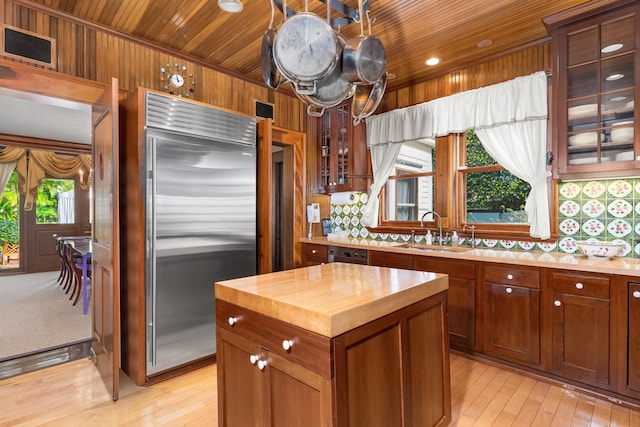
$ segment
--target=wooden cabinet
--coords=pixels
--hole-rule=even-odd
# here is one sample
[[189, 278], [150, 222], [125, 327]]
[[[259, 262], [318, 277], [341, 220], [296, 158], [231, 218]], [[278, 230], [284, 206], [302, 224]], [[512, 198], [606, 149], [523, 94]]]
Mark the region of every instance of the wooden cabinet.
[[301, 243], [302, 261], [302, 265], [303, 267], [322, 264], [328, 262], [328, 257], [327, 246], [318, 244], [306, 243]]
[[[320, 336], [234, 305], [218, 300], [216, 319], [217, 323], [217, 351], [219, 399], [218, 414], [220, 426], [260, 425], [264, 426], [301, 425], [322, 426], [331, 425], [331, 369], [329, 363], [329, 340]], [[288, 351], [282, 347], [285, 340], [292, 344]]]
[[466, 351], [472, 351], [475, 343], [475, 285], [475, 269], [476, 263], [469, 261], [452, 260], [443, 258], [420, 256], [415, 255], [413, 259], [413, 269], [421, 271], [430, 271], [449, 275], [448, 303], [450, 347]]
[[640, 51], [636, 45], [640, 26], [640, 6], [637, 2], [621, 1], [593, 1], [553, 16], [543, 19], [553, 39], [553, 74], [551, 110], [551, 121], [553, 132], [554, 178], [572, 178], [628, 175], [630, 171], [640, 169], [640, 148], [638, 133], [640, 129], [635, 101], [638, 97], [639, 90], [636, 84], [636, 68], [640, 60]]
[[[447, 326], [446, 292], [442, 292], [330, 339], [221, 300], [216, 300], [218, 387], [218, 414], [220, 426], [350, 426], [373, 425], [415, 426], [447, 425], [451, 419], [448, 347], [443, 333]], [[286, 351], [282, 342], [288, 343]]]
[[367, 183], [368, 163], [364, 121], [354, 127], [350, 110], [351, 106], [350, 102], [327, 110], [320, 119], [318, 142], [319, 140], [318, 166], [319, 186], [318, 190], [323, 193], [328, 193], [344, 191], [368, 191]]
[[548, 315], [551, 327], [550, 347], [551, 361], [550, 372], [566, 378], [599, 387], [610, 388], [612, 375], [610, 337], [610, 297], [609, 280], [607, 276], [581, 274], [575, 272], [550, 270], [549, 282], [550, 292], [543, 309]]
[[484, 263], [481, 267], [483, 308], [483, 344], [485, 353], [506, 360], [535, 367], [540, 364], [540, 283], [538, 269], [519, 266]]
[[627, 333], [628, 350], [627, 369], [627, 388], [634, 392], [640, 393], [640, 283], [629, 283], [628, 288], [628, 310]]

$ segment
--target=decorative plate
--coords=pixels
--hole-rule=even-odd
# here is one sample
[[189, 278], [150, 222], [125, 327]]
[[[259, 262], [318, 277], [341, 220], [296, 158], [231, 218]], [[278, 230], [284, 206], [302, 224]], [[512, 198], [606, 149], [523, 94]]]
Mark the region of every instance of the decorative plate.
[[572, 217], [576, 215], [576, 214], [580, 212], [580, 206], [579, 204], [572, 200], [567, 200], [560, 205], [559, 210], [561, 213], [568, 217]]
[[601, 215], [606, 209], [603, 203], [597, 200], [591, 200], [584, 204], [582, 208], [582, 212], [591, 218], [595, 218]]
[[567, 218], [560, 223], [559, 226], [560, 231], [567, 235], [572, 235], [579, 231], [580, 229], [580, 224], [575, 220], [571, 218]]
[[622, 180], [616, 180], [608, 186], [609, 193], [615, 197], [619, 198], [627, 196], [633, 189], [630, 183], [626, 181]]
[[622, 218], [627, 216], [633, 211], [633, 207], [630, 203], [623, 199], [616, 199], [608, 205], [607, 211], [613, 216], [617, 218]]
[[582, 191], [586, 195], [591, 198], [597, 198], [605, 192], [606, 188], [601, 182], [595, 181], [591, 181], [584, 186]]
[[580, 191], [580, 187], [576, 184], [572, 182], [568, 182], [570, 183], [564, 183], [560, 188], [560, 194], [568, 199], [572, 199], [578, 195], [579, 195]]
[[596, 219], [589, 219], [583, 224], [582, 228], [584, 232], [590, 236], [597, 236], [601, 234], [604, 230], [604, 226], [602, 222]]
[[633, 229], [631, 225], [627, 221], [620, 219], [616, 219], [608, 224], [607, 229], [611, 235], [618, 238], [623, 237], [629, 234]]

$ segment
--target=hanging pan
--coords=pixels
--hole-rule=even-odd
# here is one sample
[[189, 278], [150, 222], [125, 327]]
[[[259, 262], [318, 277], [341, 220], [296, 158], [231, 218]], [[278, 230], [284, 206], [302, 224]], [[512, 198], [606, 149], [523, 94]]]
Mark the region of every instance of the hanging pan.
[[385, 71], [378, 81], [371, 85], [357, 85], [353, 96], [351, 109], [354, 120], [353, 122], [354, 126], [358, 125], [362, 119], [366, 118], [374, 112], [382, 100], [387, 84], [387, 74]]
[[338, 43], [335, 33], [328, 23], [314, 14], [308, 12], [308, 0], [305, 3], [305, 12], [298, 13], [285, 21], [276, 35], [273, 46], [274, 60], [278, 68], [284, 77], [293, 83], [296, 93], [310, 95], [316, 93], [316, 82], [331, 73], [339, 63], [341, 51], [338, 50]]
[[261, 58], [263, 79], [268, 87], [272, 89], [278, 89], [281, 79], [281, 74], [274, 61], [273, 48], [274, 39], [277, 33], [276, 29], [273, 25], [274, 17], [274, 9], [273, 0], [270, 0], [271, 12], [271, 20], [268, 28], [263, 37], [262, 41]]
[[360, 35], [349, 40], [342, 53], [342, 70], [348, 80], [355, 83], [374, 84], [381, 78], [385, 71], [386, 58], [384, 48], [381, 42], [378, 38], [371, 35], [371, 22], [367, 11], [366, 15], [369, 23], [369, 35], [364, 35], [363, 12], [363, 5], [362, 0], [358, 0], [359, 8], [360, 27], [361, 31]]

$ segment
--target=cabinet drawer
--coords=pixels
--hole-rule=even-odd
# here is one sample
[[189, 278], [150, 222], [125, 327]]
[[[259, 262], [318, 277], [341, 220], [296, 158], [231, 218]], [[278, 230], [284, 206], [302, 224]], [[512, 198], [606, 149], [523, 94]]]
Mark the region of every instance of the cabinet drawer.
[[539, 272], [536, 268], [526, 269], [520, 266], [509, 266], [486, 264], [484, 267], [483, 281], [488, 282], [507, 285], [514, 285], [537, 289], [540, 287]]
[[[216, 300], [216, 327], [227, 329], [256, 343], [262, 347], [312, 371], [326, 378], [332, 378], [331, 360], [331, 347], [329, 338], [292, 325], [287, 323], [235, 305], [221, 300]], [[288, 351], [282, 347], [285, 340], [293, 342]], [[231, 326], [230, 318], [236, 319]]]
[[552, 287], [554, 291], [582, 296], [592, 297], [605, 299], [609, 299], [610, 295], [609, 288], [609, 278], [596, 276], [588, 276], [576, 274], [560, 273], [553, 272], [551, 277], [552, 281]]
[[324, 262], [327, 262], [327, 246], [323, 245], [302, 244], [302, 253], [303, 257], [311, 258], [315, 258], [324, 260]]

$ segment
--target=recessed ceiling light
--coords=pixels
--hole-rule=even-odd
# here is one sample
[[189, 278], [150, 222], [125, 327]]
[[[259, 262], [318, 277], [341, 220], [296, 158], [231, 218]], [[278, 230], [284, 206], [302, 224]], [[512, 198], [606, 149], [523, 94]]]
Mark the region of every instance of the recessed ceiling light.
[[426, 60], [426, 64], [430, 66], [434, 66], [440, 63], [440, 58], [434, 57], [433, 57]]
[[243, 3], [239, 0], [218, 0], [218, 6], [224, 11], [232, 13], [236, 13], [240, 12], [243, 8]]
[[623, 78], [625, 76], [622, 74], [613, 74], [607, 77], [606, 78], [607, 81], [613, 81], [618, 80]]
[[483, 48], [481, 47], [486, 47], [490, 46], [493, 42], [493, 41], [489, 39], [485, 39], [477, 43], [477, 47]]
[[618, 44], [613, 44], [606, 46], [603, 48], [601, 50], [602, 53], [609, 53], [614, 52], [622, 48], [623, 46], [623, 44]]

